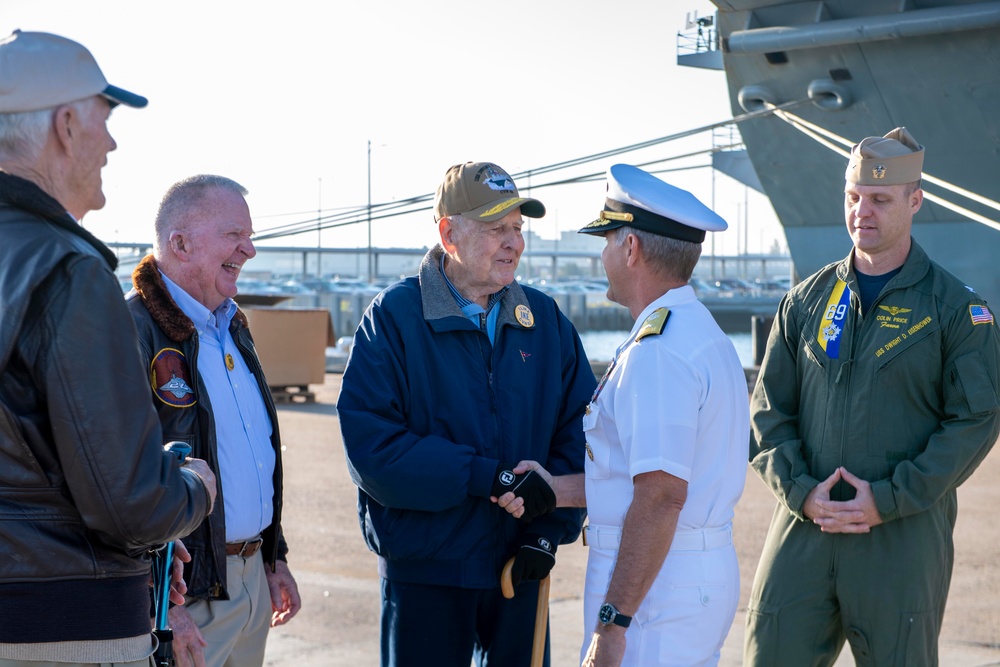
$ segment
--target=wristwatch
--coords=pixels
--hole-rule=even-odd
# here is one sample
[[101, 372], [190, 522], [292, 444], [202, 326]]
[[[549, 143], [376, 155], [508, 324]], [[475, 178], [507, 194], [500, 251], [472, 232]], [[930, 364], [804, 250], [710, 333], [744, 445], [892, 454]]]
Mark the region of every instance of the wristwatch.
[[632, 621], [632, 617], [621, 614], [613, 604], [605, 602], [600, 608], [598, 615], [600, 623], [604, 626], [613, 625], [617, 625], [624, 628], [628, 627]]

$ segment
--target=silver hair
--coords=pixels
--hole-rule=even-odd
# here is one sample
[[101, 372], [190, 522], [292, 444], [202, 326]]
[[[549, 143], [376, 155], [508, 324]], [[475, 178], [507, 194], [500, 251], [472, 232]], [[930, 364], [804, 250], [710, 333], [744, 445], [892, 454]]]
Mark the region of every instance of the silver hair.
[[468, 229], [475, 221], [463, 215], [459, 214], [455, 214], [453, 215], [447, 216], [452, 222], [455, 225], [464, 229]]
[[615, 243], [619, 246], [623, 245], [628, 235], [633, 234], [640, 240], [644, 254], [649, 258], [652, 265], [658, 268], [658, 273], [671, 278], [686, 281], [690, 280], [696, 265], [700, 258], [702, 250], [702, 244], [663, 236], [626, 226], [622, 226], [616, 232]]
[[[44, 109], [25, 112], [0, 114], [0, 159], [15, 159], [26, 162], [33, 162], [39, 157], [46, 143], [55, 112], [58, 106]], [[62, 105], [74, 108], [78, 114], [83, 114], [87, 111], [86, 106], [93, 103], [96, 98], [89, 98]]]
[[248, 190], [236, 181], [223, 176], [208, 174], [199, 174], [178, 181], [169, 187], [160, 202], [154, 225], [155, 234], [154, 255], [158, 258], [162, 257], [162, 251], [167, 247], [170, 233], [178, 229], [185, 229], [190, 218], [195, 214], [207, 195], [213, 190], [220, 189], [236, 193], [244, 197], [248, 196]]

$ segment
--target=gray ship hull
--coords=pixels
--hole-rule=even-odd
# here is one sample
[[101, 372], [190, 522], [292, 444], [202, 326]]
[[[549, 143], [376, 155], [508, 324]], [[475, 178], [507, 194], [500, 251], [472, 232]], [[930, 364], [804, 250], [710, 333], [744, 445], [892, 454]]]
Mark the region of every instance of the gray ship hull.
[[[924, 172], [996, 202], [1000, 192], [1000, 3], [882, 0], [814, 2], [777, 2], [773, 0], [717, 0], [716, 29], [735, 117], [764, 98], [777, 105], [811, 97], [812, 101], [789, 110], [792, 114], [853, 142], [904, 125], [927, 149]], [[802, 277], [846, 255], [851, 245], [844, 226], [842, 185], [846, 159], [774, 115], [740, 122], [740, 131], [762, 187], [783, 226], [797, 273]], [[926, 200], [914, 220], [913, 235], [932, 257], [995, 305], [1000, 301], [1000, 231]], [[999, 212], [924, 181], [925, 192], [938, 195], [996, 222]]]

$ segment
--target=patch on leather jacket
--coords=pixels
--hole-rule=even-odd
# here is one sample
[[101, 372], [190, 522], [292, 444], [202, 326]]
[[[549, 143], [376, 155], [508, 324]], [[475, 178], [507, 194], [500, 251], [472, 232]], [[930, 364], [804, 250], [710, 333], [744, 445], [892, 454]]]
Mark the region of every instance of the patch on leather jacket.
[[150, 367], [150, 380], [153, 391], [159, 400], [172, 407], [185, 408], [195, 405], [196, 401], [194, 391], [191, 386], [191, 375], [185, 355], [179, 350], [172, 348], [163, 348], [154, 357]]

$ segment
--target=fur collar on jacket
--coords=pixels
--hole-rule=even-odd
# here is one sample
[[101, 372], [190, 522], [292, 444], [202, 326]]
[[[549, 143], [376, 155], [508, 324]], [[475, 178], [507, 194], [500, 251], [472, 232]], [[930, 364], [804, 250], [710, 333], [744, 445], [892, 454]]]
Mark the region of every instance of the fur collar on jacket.
[[11, 207], [41, 218], [83, 239], [97, 250], [109, 264], [113, 270], [117, 268], [118, 261], [110, 249], [75, 221], [61, 204], [33, 182], [0, 170], [0, 206], [5, 204]]
[[[135, 289], [153, 320], [170, 340], [179, 343], [186, 341], [196, 332], [195, 326], [175, 302], [161, 276], [153, 255], [147, 255], [136, 267], [132, 275], [132, 281]], [[238, 309], [233, 319], [246, 329], [248, 323], [246, 317], [242, 311]]]

